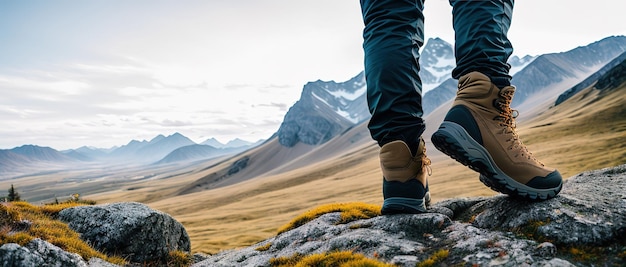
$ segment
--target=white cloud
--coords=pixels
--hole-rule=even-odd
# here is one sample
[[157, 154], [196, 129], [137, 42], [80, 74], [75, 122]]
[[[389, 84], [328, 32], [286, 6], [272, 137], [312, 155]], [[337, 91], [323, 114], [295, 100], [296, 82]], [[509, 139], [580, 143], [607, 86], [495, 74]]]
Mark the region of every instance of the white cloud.
[[[362, 22], [358, 1], [321, 0], [317, 1], [272, 0], [210, 1], [157, 1], [81, 2], [61, 0], [52, 2], [35, 0], [37, 4], [16, 1], [14, 5], [0, 5], [0, 32], [8, 34], [0, 36], [0, 108], [0, 148], [8, 148], [26, 143], [32, 143], [60, 148], [70, 148], [84, 145], [109, 146], [125, 144], [132, 139], [149, 139], [158, 134], [169, 134], [179, 131], [196, 141], [212, 137], [227, 141], [237, 137], [250, 140], [268, 137], [276, 131], [286, 111], [299, 98], [303, 85], [316, 79], [346, 81], [363, 69]], [[586, 2], [567, 0], [525, 0], [517, 2], [510, 35], [518, 55], [561, 51], [589, 43], [611, 34], [626, 34], [621, 14], [626, 2], [610, 0], [598, 0], [590, 7]], [[449, 42], [454, 42], [448, 0], [434, 0], [425, 3], [426, 37], [440, 37]]]
[[61, 79], [57, 79], [54, 77], [50, 77], [44, 80], [38, 78], [38, 80], [20, 77], [16, 77], [0, 76], [0, 87], [5, 88], [10, 88], [13, 90], [23, 90], [24, 92], [37, 93], [46, 98], [56, 98], [55, 95], [74, 95], [83, 93], [90, 88], [89, 84], [79, 81]]

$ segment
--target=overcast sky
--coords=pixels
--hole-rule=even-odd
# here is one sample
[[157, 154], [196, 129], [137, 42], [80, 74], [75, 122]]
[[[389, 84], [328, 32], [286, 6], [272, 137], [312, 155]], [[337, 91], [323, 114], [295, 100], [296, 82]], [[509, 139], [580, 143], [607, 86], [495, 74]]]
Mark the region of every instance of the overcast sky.
[[[199, 143], [213, 136], [223, 142], [236, 138], [252, 141], [269, 138], [278, 128], [289, 107], [298, 99], [304, 84], [317, 80], [346, 81], [363, 70], [362, 25], [359, 2], [354, 0], [170, 0], [0, 0], [0, 149], [8, 149], [27, 143], [59, 149], [76, 148], [85, 145], [105, 148], [127, 144], [131, 139], [150, 139], [159, 134], [169, 135], [178, 132]], [[510, 35], [517, 56], [566, 51], [614, 35], [626, 35], [626, 24], [623, 20], [626, 1], [606, 0], [585, 1], [571, 0], [521, 0], [516, 3]], [[439, 37], [453, 44], [450, 9], [447, 0], [426, 0], [426, 38]]]

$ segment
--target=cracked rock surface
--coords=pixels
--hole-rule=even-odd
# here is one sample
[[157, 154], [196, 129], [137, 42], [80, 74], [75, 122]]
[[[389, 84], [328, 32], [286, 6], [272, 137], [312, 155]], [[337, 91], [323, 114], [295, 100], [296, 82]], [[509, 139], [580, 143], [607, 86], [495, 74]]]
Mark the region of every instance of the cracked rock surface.
[[[539, 202], [528, 202], [504, 196], [449, 199], [432, 205], [429, 214], [380, 216], [339, 225], [340, 213], [325, 214], [306, 224], [246, 248], [226, 251], [208, 257], [192, 266], [269, 266], [270, 259], [284, 256], [288, 257], [297, 253], [305, 255], [343, 250], [348, 250], [401, 266], [412, 266], [427, 259], [437, 251], [446, 250], [450, 253], [440, 264], [444, 265], [471, 266], [626, 266], [626, 165], [582, 173], [566, 180], [562, 191], [555, 199]], [[256, 250], [264, 246], [270, 246], [265, 250]]]

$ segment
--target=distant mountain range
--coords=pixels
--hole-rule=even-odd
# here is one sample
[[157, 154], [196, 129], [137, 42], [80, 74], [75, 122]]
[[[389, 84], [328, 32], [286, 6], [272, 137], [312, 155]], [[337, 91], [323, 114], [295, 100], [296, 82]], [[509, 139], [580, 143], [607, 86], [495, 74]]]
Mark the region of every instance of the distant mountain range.
[[[94, 163], [125, 164], [165, 164], [203, 160], [240, 153], [257, 146], [260, 159], [251, 156], [248, 165], [253, 166], [260, 160], [266, 163], [248, 171], [248, 175], [299, 167], [308, 162], [325, 158], [309, 152], [329, 141], [333, 146], [349, 149], [355, 144], [371, 140], [366, 125], [370, 116], [366, 101], [366, 86], [364, 73], [362, 72], [346, 82], [322, 81], [309, 82], [303, 88], [300, 99], [288, 110], [279, 129], [271, 139], [252, 143], [237, 139], [223, 144], [212, 138], [198, 144], [178, 132], [169, 136], [159, 135], [148, 141], [133, 140], [125, 145], [108, 149], [95, 148], [86, 146], [66, 151], [57, 151], [51, 148], [28, 145], [0, 151], [0, 179], [23, 174], [53, 169], [60, 169]], [[513, 83], [518, 89], [514, 98], [513, 107], [520, 110], [523, 116], [533, 116], [534, 112], [556, 105], [597, 81], [621, 66], [626, 58], [626, 36], [613, 36], [561, 53], [554, 53], [537, 56], [512, 57], [509, 63], [512, 67]], [[439, 114], [454, 97], [456, 92], [456, 81], [449, 76], [455, 64], [451, 54], [452, 45], [438, 38], [429, 40], [422, 51], [420, 61], [422, 65], [421, 74], [426, 92], [423, 98], [425, 117], [432, 113]], [[271, 165], [267, 165], [268, 159], [282, 158]], [[601, 80], [608, 84], [614, 83], [615, 78]], [[264, 146], [271, 147], [271, 153], [264, 153]], [[293, 162], [289, 167], [283, 166], [283, 162]], [[437, 123], [432, 118], [429, 124]]]
[[260, 140], [254, 143], [238, 139], [232, 140], [225, 145], [213, 138], [206, 140], [201, 144], [197, 144], [180, 133], [176, 133], [169, 136], [159, 135], [148, 141], [131, 140], [128, 144], [110, 149], [104, 149], [85, 146], [75, 149], [59, 151], [52, 148], [33, 145], [25, 145], [11, 149], [0, 150], [0, 179], [23, 174], [54, 169], [65, 169], [92, 163], [123, 164], [160, 164], [207, 159], [240, 152], [258, 145], [265, 140]]

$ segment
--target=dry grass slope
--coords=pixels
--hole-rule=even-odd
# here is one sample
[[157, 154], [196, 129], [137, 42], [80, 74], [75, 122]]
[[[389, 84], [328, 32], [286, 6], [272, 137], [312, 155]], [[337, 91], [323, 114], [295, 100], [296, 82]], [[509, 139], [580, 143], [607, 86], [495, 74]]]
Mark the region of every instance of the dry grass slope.
[[[249, 245], [275, 235], [279, 226], [312, 207], [323, 204], [359, 201], [379, 205], [383, 199], [380, 190], [381, 176], [378, 165], [376, 145], [362, 147], [361, 153], [336, 158], [276, 176], [264, 177], [231, 187], [194, 194], [188, 198], [176, 198], [176, 209], [162, 202], [151, 203], [155, 207], [170, 211], [186, 226], [192, 238], [192, 250], [213, 253], [226, 249]], [[558, 168], [566, 178], [583, 171], [602, 168], [626, 163], [626, 94], [623, 86], [612, 90], [601, 92], [593, 89], [589, 89], [564, 103], [519, 126], [518, 131], [521, 137], [537, 157], [547, 165]], [[445, 156], [435, 155], [433, 159], [433, 175], [429, 181], [434, 201], [460, 196], [487, 196], [495, 194], [479, 182], [475, 173]], [[190, 202], [206, 204], [204, 209], [185, 210], [183, 203]], [[229, 201], [222, 200], [231, 197]]]
[[[119, 170], [111, 171], [104, 176], [82, 183], [71, 182], [81, 177], [94, 174], [88, 171], [34, 176], [19, 179], [19, 188], [25, 191], [41, 187], [69, 187], [72, 193], [80, 193], [101, 203], [124, 201], [138, 201], [170, 214], [183, 224], [191, 237], [193, 252], [215, 253], [227, 249], [248, 246], [275, 235], [279, 227], [291, 221], [294, 217], [322, 204], [360, 202], [376, 205], [382, 204], [381, 184], [382, 180], [378, 159], [378, 147], [372, 142], [363, 142], [346, 152], [347, 144], [359, 138], [357, 132], [364, 129], [356, 129], [352, 136], [343, 136], [333, 144], [317, 150], [302, 149], [312, 155], [313, 163], [304, 160], [295, 160], [299, 165], [280, 167], [280, 171], [269, 172], [238, 183], [215, 189], [189, 190], [189, 185], [202, 183], [204, 178], [228, 168], [236, 159], [219, 160], [186, 166], [174, 165], [147, 170], [125, 170], [124, 176], [140, 178], [124, 178]], [[558, 168], [565, 178], [583, 171], [602, 168], [626, 163], [626, 84], [617, 88], [600, 91], [590, 88], [580, 93], [558, 106], [551, 108], [519, 125], [518, 134], [535, 156], [547, 165]], [[428, 179], [434, 202], [449, 198], [471, 196], [488, 196], [496, 194], [480, 183], [476, 173], [436, 151], [429, 150], [428, 154], [433, 162], [433, 175]], [[272, 161], [272, 153], [262, 153], [251, 157], [251, 161]], [[293, 152], [279, 155], [286, 161], [293, 156]], [[261, 172], [250, 167], [245, 173]], [[38, 189], [38, 195], [44, 195], [46, 190]]]
[[552, 108], [541, 114], [526, 125], [520, 133], [524, 141], [538, 154], [551, 166], [557, 166], [564, 176], [568, 177], [582, 171], [619, 165], [626, 162], [626, 84], [618, 88], [600, 91], [592, 88], [588, 88], [558, 106]]

